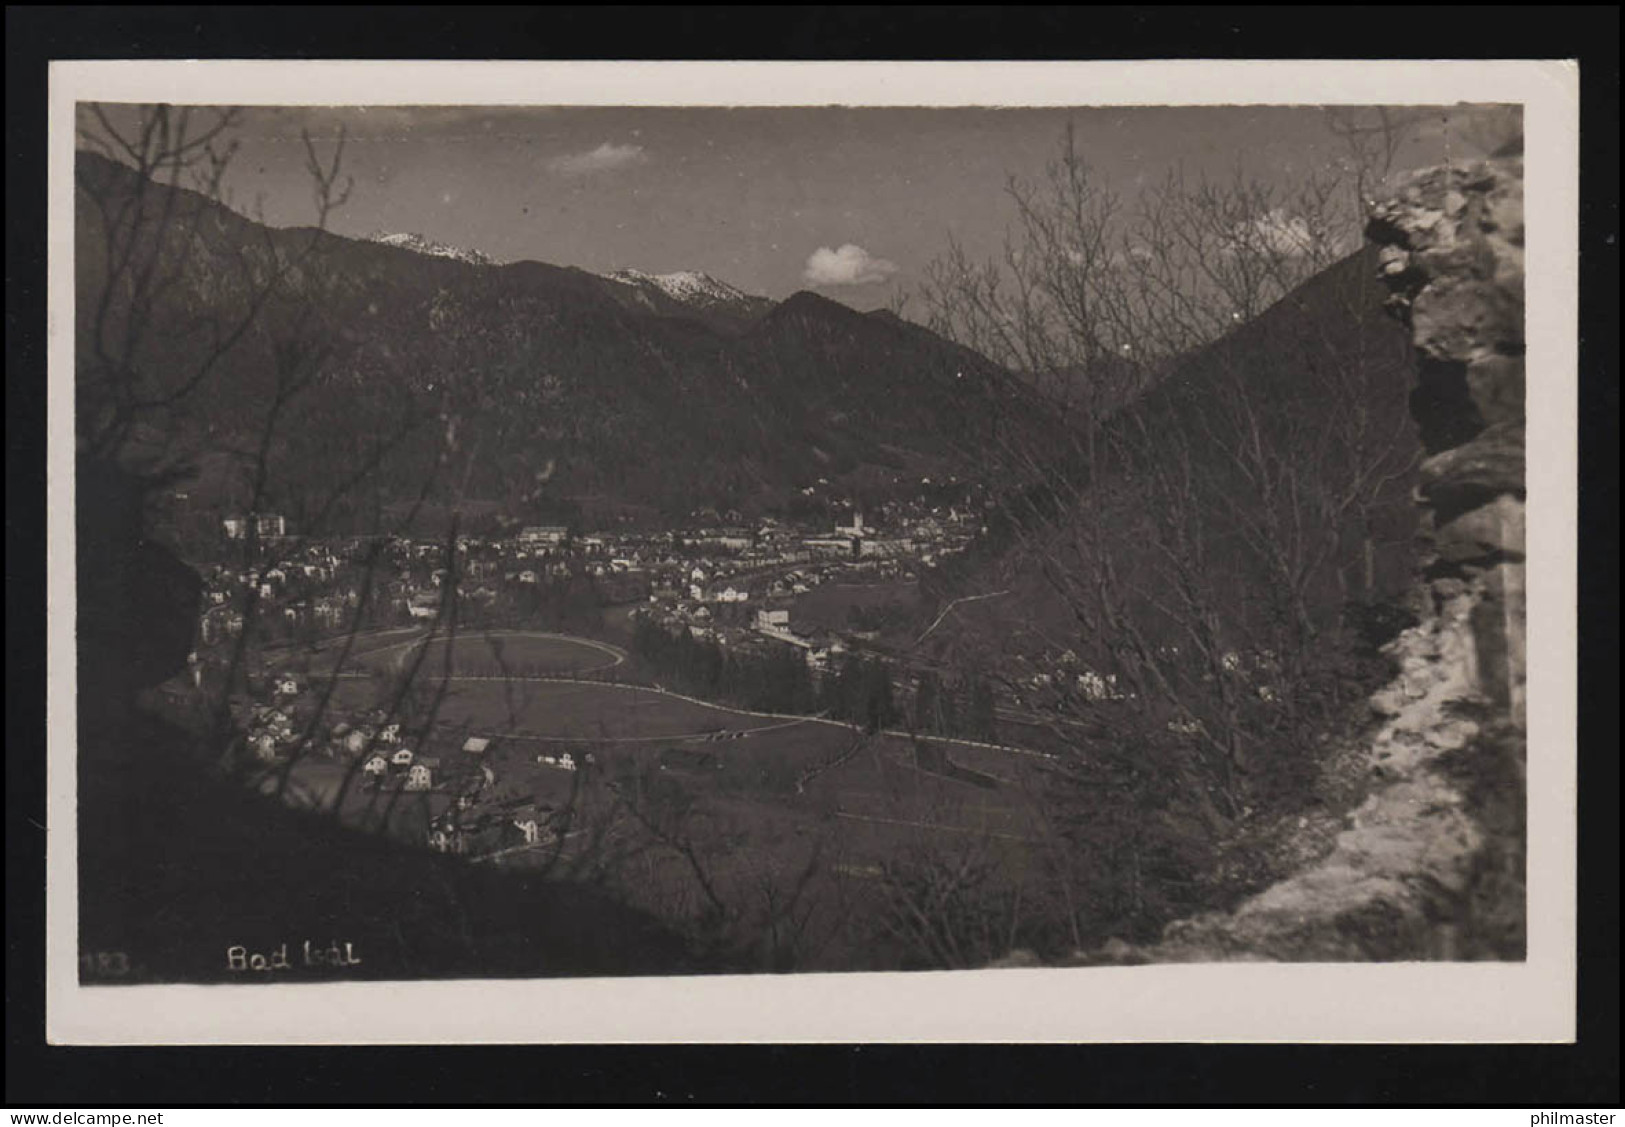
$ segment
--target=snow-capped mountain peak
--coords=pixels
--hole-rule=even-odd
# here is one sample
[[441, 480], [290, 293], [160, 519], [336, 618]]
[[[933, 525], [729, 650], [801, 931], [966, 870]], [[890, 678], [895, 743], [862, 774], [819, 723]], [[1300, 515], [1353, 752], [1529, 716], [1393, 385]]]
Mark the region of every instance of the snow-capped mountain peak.
[[408, 250], [425, 255], [448, 258], [476, 265], [491, 265], [495, 263], [491, 257], [477, 250], [458, 247], [436, 241], [414, 232], [397, 233], [377, 233], [371, 236], [371, 241]]
[[632, 269], [618, 269], [607, 276], [612, 280], [639, 288], [653, 287], [679, 303], [703, 308], [722, 305], [730, 306], [759, 300], [728, 284], [703, 273], [695, 271], [681, 271], [664, 274], [652, 274]]

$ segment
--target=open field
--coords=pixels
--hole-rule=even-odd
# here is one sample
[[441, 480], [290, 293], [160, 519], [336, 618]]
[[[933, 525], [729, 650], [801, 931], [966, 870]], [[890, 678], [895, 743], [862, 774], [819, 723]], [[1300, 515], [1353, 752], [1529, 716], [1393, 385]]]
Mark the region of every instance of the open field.
[[[638, 686], [562, 681], [451, 681], [446, 682], [436, 715], [437, 723], [467, 729], [474, 733], [532, 740], [539, 744], [551, 741], [651, 742], [772, 728], [786, 722], [735, 713], [722, 707], [696, 703]], [[424, 686], [438, 691], [441, 679], [431, 674], [421, 678]]]
[[[553, 872], [559, 878], [608, 883], [626, 901], [673, 922], [707, 919], [715, 895], [739, 926], [789, 895], [799, 895], [794, 964], [807, 969], [896, 963], [872, 928], [894, 874], [975, 857], [1015, 873], [1034, 863], [1041, 849], [1029, 803], [1045, 761], [1039, 756], [896, 733], [868, 733], [818, 718], [757, 715], [643, 686], [573, 676], [574, 671], [616, 661], [613, 645], [540, 634], [499, 633], [432, 642], [413, 683], [417, 709], [433, 708], [436, 734], [418, 749], [443, 757], [451, 780], [474, 761], [457, 750], [467, 734], [494, 738], [482, 761], [494, 773], [496, 802], [526, 801], [567, 831], [561, 839], [503, 847], [483, 863]], [[351, 714], [387, 704], [393, 682], [420, 654], [421, 634], [389, 633], [361, 640], [349, 665], [372, 673], [333, 681], [335, 712]], [[344, 790], [343, 817], [355, 825], [388, 825], [407, 840], [420, 840], [432, 815], [452, 801], [451, 791], [375, 791], [356, 780]], [[327, 805], [337, 797], [346, 767], [324, 759], [298, 764], [291, 781], [310, 805]], [[583, 768], [572, 772], [539, 760], [566, 752]], [[764, 968], [791, 956], [762, 952]], [[511, 673], [489, 671], [500, 660]]]
[[605, 643], [553, 634], [504, 630], [464, 633], [454, 638], [437, 637], [425, 643], [418, 637], [363, 648], [351, 657], [362, 668], [386, 668], [417, 660], [417, 651], [426, 647], [421, 668], [430, 675], [450, 674], [459, 677], [512, 677], [581, 675], [606, 671], [625, 662], [624, 652]]

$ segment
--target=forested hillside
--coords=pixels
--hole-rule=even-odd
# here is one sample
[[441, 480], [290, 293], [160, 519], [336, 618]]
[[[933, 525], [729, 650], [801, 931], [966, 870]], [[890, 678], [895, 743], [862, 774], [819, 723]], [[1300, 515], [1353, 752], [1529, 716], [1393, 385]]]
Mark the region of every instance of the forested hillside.
[[[607, 277], [534, 262], [486, 265], [308, 230], [271, 230], [184, 188], [161, 186], [93, 153], [78, 154], [79, 372], [82, 428], [148, 443], [206, 470], [195, 496], [222, 509], [244, 504], [263, 453], [268, 502], [297, 520], [366, 528], [386, 506], [419, 500], [477, 502], [518, 519], [583, 512], [594, 521], [644, 513], [685, 514], [700, 506], [763, 511], [819, 478], [860, 481], [868, 488], [974, 463], [987, 438], [986, 419], [965, 407], [994, 393], [1005, 377], [993, 364], [920, 328], [801, 292], [775, 307], [757, 298], [724, 303], [707, 289], [685, 304], [642, 276]], [[363, 491], [333, 489], [365, 464], [382, 466]], [[131, 261], [160, 262], [156, 273], [132, 274]], [[445, 449], [456, 455], [454, 472], [440, 465]]]

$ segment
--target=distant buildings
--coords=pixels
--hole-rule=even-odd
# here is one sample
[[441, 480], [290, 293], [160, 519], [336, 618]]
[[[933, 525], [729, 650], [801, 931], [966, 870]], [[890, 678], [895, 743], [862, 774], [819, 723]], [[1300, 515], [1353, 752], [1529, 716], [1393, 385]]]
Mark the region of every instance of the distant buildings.
[[531, 545], [547, 545], [554, 546], [564, 543], [568, 538], [568, 529], [564, 526], [545, 525], [527, 527], [522, 530], [518, 538], [520, 543]]
[[901, 557], [911, 555], [915, 547], [913, 539], [904, 537], [868, 537], [857, 540], [859, 557]]
[[235, 540], [246, 539], [251, 526], [257, 538], [262, 539], [280, 538], [286, 536], [286, 520], [281, 514], [268, 513], [225, 517], [222, 522], [224, 532], [228, 539]]
[[717, 549], [732, 552], [741, 552], [749, 549], [755, 545], [755, 535], [750, 529], [725, 527], [721, 528], [703, 530], [688, 537], [688, 541], [692, 546]]
[[802, 546], [813, 556], [829, 558], [850, 558], [856, 554], [855, 541], [851, 534], [846, 535], [809, 537], [802, 540]]

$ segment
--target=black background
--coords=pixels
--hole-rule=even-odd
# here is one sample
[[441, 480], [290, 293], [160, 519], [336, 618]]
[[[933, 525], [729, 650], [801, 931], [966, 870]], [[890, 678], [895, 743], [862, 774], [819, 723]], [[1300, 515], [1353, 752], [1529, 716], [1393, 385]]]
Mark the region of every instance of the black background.
[[[564, 1103], [669, 1104], [993, 1104], [1592, 1105], [1619, 1103], [1618, 642], [1618, 7], [816, 7], [235, 8], [231, 7], [7, 7], [7, 501], [6, 1098], [12, 1106]], [[1575, 1046], [968, 1046], [67, 1049], [43, 1044], [44, 814], [45, 105], [50, 58], [347, 58], [1036, 59], [1045, 58], [1580, 58], [1582, 98], [1580, 749], [1579, 1045]]]

